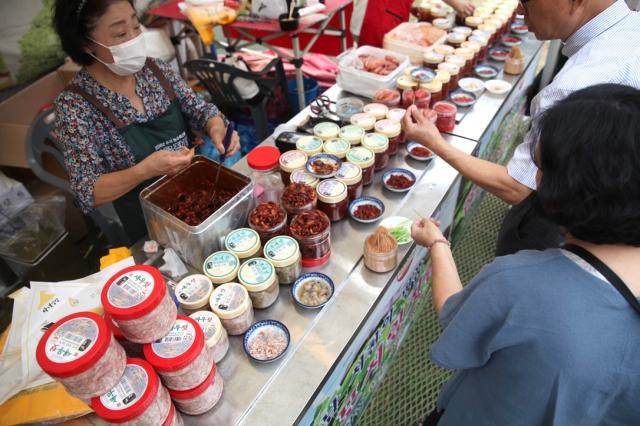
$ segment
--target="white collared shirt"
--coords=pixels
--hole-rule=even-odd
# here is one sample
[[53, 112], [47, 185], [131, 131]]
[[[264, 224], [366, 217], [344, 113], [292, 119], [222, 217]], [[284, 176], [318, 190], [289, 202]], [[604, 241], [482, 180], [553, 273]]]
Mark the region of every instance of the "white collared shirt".
[[[551, 83], [534, 97], [531, 107], [531, 115], [533, 119], [556, 102], [566, 97], [573, 92], [591, 86], [607, 83], [623, 84], [640, 89], [640, 13], [631, 11], [623, 0], [617, 0], [614, 4], [586, 23], [567, 39], [562, 51], [569, 59]], [[507, 166], [510, 176], [522, 184], [534, 190], [536, 186], [535, 178], [537, 170], [531, 156], [531, 150], [536, 142], [534, 134], [530, 131], [525, 137], [524, 142], [517, 147], [513, 156]]]

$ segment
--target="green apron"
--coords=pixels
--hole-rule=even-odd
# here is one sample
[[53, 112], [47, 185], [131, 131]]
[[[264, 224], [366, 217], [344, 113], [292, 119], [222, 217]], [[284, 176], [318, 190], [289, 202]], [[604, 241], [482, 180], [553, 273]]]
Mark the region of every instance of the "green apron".
[[[82, 96], [111, 121], [125, 140], [134, 155], [136, 164], [153, 153], [160, 150], [176, 150], [180, 148], [189, 146], [189, 129], [172, 86], [155, 63], [148, 58], [146, 64], [151, 70], [171, 100], [170, 106], [165, 112], [154, 119], [143, 123], [134, 123], [127, 125], [114, 115], [111, 109], [99, 102], [95, 96], [74, 85], [66, 89]], [[153, 179], [142, 183], [132, 190], [114, 201], [113, 204], [131, 244], [135, 243], [147, 233], [146, 227], [139, 199], [140, 192], [153, 181]]]

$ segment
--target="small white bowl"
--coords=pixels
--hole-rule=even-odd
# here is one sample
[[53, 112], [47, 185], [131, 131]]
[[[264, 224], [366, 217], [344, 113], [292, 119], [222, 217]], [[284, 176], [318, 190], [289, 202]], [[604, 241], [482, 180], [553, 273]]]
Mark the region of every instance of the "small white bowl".
[[470, 92], [478, 96], [484, 91], [485, 85], [483, 81], [477, 78], [470, 77], [466, 77], [459, 80], [457, 85], [462, 89], [466, 91]]
[[486, 82], [484, 87], [491, 93], [497, 95], [503, 95], [511, 91], [512, 85], [506, 81], [497, 79], [493, 79]]

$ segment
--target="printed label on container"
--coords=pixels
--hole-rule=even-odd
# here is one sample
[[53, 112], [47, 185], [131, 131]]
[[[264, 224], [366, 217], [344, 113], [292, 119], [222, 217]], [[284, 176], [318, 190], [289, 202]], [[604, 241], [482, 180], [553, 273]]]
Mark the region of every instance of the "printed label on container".
[[283, 154], [280, 158], [280, 164], [284, 167], [291, 169], [300, 168], [304, 166], [307, 160], [306, 155], [302, 152], [295, 150], [289, 151]]
[[314, 127], [314, 134], [319, 137], [324, 138], [332, 137], [338, 134], [339, 130], [339, 126], [334, 123], [320, 123]]
[[211, 284], [205, 277], [197, 275], [187, 277], [178, 284], [175, 291], [178, 297], [180, 302], [189, 303], [195, 302], [207, 297]]
[[352, 125], [348, 125], [341, 128], [340, 137], [350, 140], [360, 140], [364, 136], [365, 130], [360, 127]]
[[371, 103], [373, 104], [368, 104], [364, 106], [363, 111], [366, 113], [374, 115], [376, 117], [385, 116], [388, 111], [388, 107], [382, 104], [376, 103]]
[[238, 265], [238, 261], [237, 257], [230, 253], [221, 252], [215, 254], [211, 256], [206, 260], [205, 267], [207, 274], [216, 277], [222, 277], [228, 275], [233, 272]]
[[251, 250], [258, 244], [259, 238], [256, 232], [252, 230], [248, 229], [240, 229], [230, 233], [227, 237], [226, 244], [229, 249], [238, 252], [246, 252]]
[[374, 115], [366, 113], [359, 113], [354, 115], [350, 118], [350, 122], [354, 125], [364, 127], [370, 128], [375, 124], [376, 118]]
[[189, 316], [193, 319], [198, 323], [202, 330], [204, 334], [205, 341], [207, 341], [214, 336], [221, 325], [219, 320], [214, 314], [210, 312], [205, 311]]
[[47, 338], [46, 355], [51, 361], [58, 363], [66, 363], [77, 360], [89, 351], [94, 345], [98, 337], [99, 332], [98, 325], [91, 318], [75, 318], [61, 325]]
[[307, 137], [302, 137], [297, 143], [297, 147], [302, 150], [309, 151], [315, 151], [321, 149], [323, 141], [316, 137], [309, 136]]
[[212, 300], [212, 304], [217, 309], [221, 311], [234, 311], [240, 307], [244, 302], [247, 296], [243, 287], [239, 285], [224, 285], [217, 288], [214, 292]]
[[374, 157], [374, 155], [369, 149], [361, 147], [357, 147], [351, 149], [347, 155], [347, 159], [355, 163], [365, 163], [371, 161]]
[[290, 180], [293, 182], [297, 183], [301, 183], [311, 185], [317, 183], [318, 179], [309, 173], [304, 170], [297, 170], [292, 173]]
[[175, 358], [185, 353], [192, 345], [195, 339], [195, 329], [191, 323], [182, 319], [177, 319], [175, 323], [167, 335], [152, 344], [151, 347], [154, 353], [159, 356], [165, 358]]
[[145, 271], [131, 271], [116, 279], [110, 286], [107, 295], [109, 302], [114, 306], [120, 308], [127, 308], [135, 306], [147, 299], [154, 289], [155, 282], [151, 274]]
[[125, 369], [124, 373], [117, 385], [109, 391], [101, 396], [100, 400], [103, 405], [110, 410], [117, 411], [125, 409], [129, 407], [139, 400], [143, 396], [147, 389], [149, 378], [147, 373], [144, 368], [134, 364], [128, 364]]
[[388, 136], [397, 136], [401, 131], [401, 126], [399, 122], [388, 119], [382, 120], [377, 122], [375, 126], [375, 130]]
[[342, 139], [332, 139], [325, 142], [324, 146], [325, 152], [333, 154], [336, 153], [336, 154], [345, 153], [350, 149], [350, 144], [346, 141]]
[[402, 108], [394, 108], [389, 111], [388, 115], [388, 119], [393, 120], [399, 122], [401, 122], [404, 117], [406, 113], [406, 110]]
[[365, 135], [363, 142], [366, 146], [376, 149], [385, 148], [388, 144], [388, 138], [383, 135], [375, 133], [370, 133]]
[[335, 177], [342, 179], [352, 179], [357, 177], [360, 173], [360, 169], [357, 165], [350, 163], [343, 163], [337, 173]]
[[295, 256], [298, 250], [298, 246], [293, 238], [287, 237], [275, 237], [267, 242], [265, 246], [264, 252], [267, 257], [274, 260], [279, 261], [283, 261]]
[[346, 185], [339, 181], [332, 179], [323, 181], [318, 185], [317, 190], [319, 194], [325, 197], [336, 197], [342, 195], [346, 190]]
[[274, 272], [273, 266], [267, 261], [263, 259], [252, 259], [242, 265], [239, 274], [241, 281], [250, 285], [258, 285], [263, 283], [270, 279]]

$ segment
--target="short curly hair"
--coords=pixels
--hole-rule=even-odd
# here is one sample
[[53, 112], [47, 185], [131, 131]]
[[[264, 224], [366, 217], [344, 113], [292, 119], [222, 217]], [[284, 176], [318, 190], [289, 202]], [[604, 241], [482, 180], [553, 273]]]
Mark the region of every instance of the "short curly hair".
[[94, 29], [96, 21], [104, 14], [110, 4], [122, 1], [127, 1], [133, 6], [133, 0], [56, 0], [53, 20], [54, 27], [61, 41], [62, 47], [72, 60], [81, 65], [91, 65], [95, 60], [92, 56], [86, 53], [83, 49], [87, 46], [89, 33]]
[[538, 207], [544, 216], [568, 230], [574, 237], [596, 244], [620, 244], [640, 246], [640, 90], [623, 85], [603, 84], [576, 91], [544, 112], [534, 125], [538, 143], [538, 161], [542, 174], [537, 190]]

